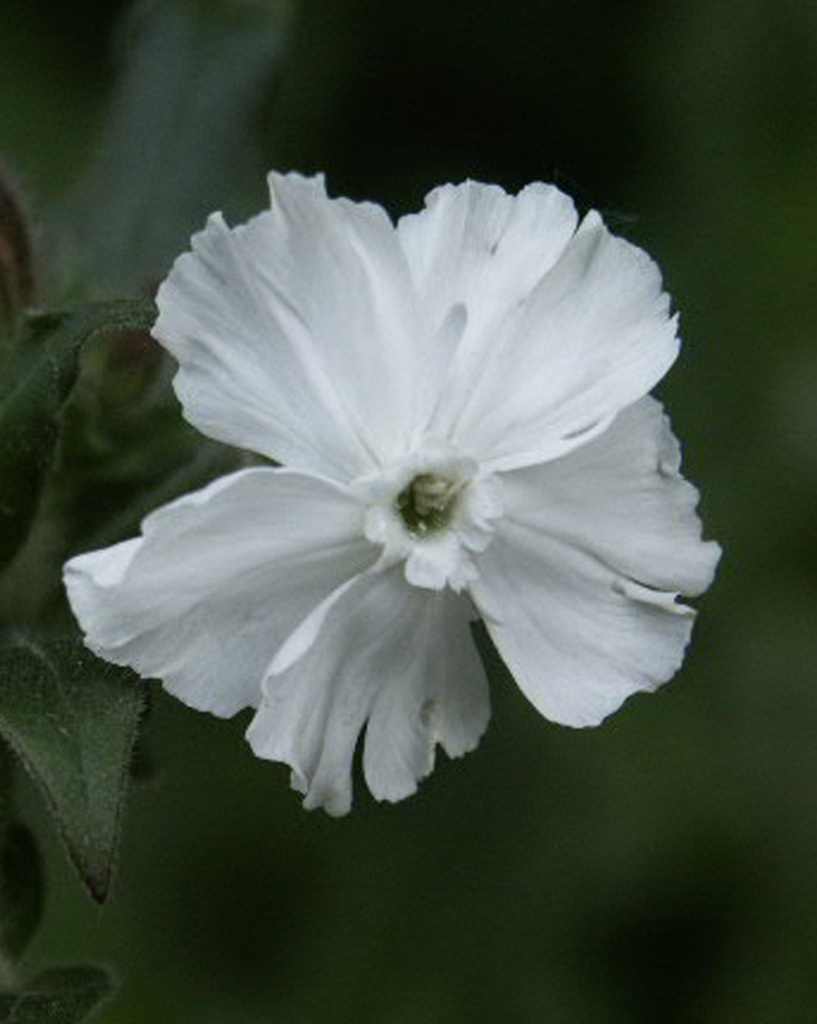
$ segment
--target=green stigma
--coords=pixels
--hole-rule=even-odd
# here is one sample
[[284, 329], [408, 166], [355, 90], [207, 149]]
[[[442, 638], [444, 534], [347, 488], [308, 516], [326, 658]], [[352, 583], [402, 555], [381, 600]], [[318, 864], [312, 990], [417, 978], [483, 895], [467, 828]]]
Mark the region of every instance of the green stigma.
[[456, 499], [462, 488], [462, 483], [447, 478], [434, 473], [422, 473], [415, 477], [397, 496], [395, 506], [409, 533], [418, 538], [426, 537], [440, 531], [448, 525], [456, 505]]

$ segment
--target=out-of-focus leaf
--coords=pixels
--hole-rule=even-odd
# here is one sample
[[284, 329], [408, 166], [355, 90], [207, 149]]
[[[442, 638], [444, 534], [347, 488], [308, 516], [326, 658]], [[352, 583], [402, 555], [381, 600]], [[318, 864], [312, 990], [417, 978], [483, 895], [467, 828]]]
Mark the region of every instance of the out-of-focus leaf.
[[124, 26], [120, 83], [112, 101], [97, 153], [65, 212], [93, 294], [123, 294], [150, 287], [165, 274], [175, 256], [186, 247], [192, 233], [202, 227], [205, 217], [216, 208], [239, 214], [257, 207], [266, 162], [258, 139], [278, 63], [287, 4], [278, 0], [159, 0], [138, 6]]
[[0, 732], [41, 787], [58, 822], [71, 858], [93, 898], [102, 903], [109, 889], [118, 842], [122, 808], [136, 732], [143, 703], [142, 685], [131, 673], [98, 660], [86, 650], [78, 639], [42, 642], [15, 633], [0, 648]]
[[78, 965], [51, 969], [40, 973], [17, 992], [0, 994], [0, 1024], [76, 1024], [87, 1019], [92, 1012], [111, 996], [116, 987], [116, 982], [110, 971], [103, 967], [92, 965]]
[[14, 348], [2, 369], [0, 388], [0, 568], [8, 562], [26, 539], [35, 514], [44, 475], [52, 459], [59, 431], [60, 411], [76, 379], [80, 348], [89, 336], [102, 329], [119, 328], [148, 328], [155, 318], [155, 306], [150, 300], [123, 300], [79, 306], [64, 310], [29, 314]]
[[[141, 486], [135, 482], [140, 479], [135, 475], [118, 489], [116, 482], [107, 486], [108, 494], [97, 501], [97, 507], [82, 517], [81, 530], [76, 536], [75, 548], [88, 549], [108, 546], [137, 533], [144, 517], [158, 507], [207, 484], [217, 477], [232, 471], [243, 464], [238, 453], [226, 447], [199, 437], [190, 431], [191, 441], [184, 448], [184, 439], [173, 435], [168, 431], [169, 436], [163, 459], [157, 458], [156, 463], [162, 471], [160, 476], [143, 474]], [[105, 480], [100, 478], [95, 488], [90, 482], [84, 496], [83, 507], [87, 508], [105, 487]], [[166, 469], [168, 456], [176, 455], [176, 464]], [[111, 498], [122, 494], [126, 500], [120, 500], [115, 509]], [[145, 456], [144, 452], [137, 452], [132, 461], [138, 469], [137, 459], [139, 455]], [[186, 449], [190, 453], [185, 461]]]
[[39, 854], [33, 835], [27, 826], [20, 822], [12, 822], [2, 831], [2, 847], [0, 851], [0, 955], [4, 960], [13, 962], [19, 960], [33, 937], [41, 918], [43, 906], [43, 891], [42, 868]]
[[34, 287], [33, 246], [24, 204], [19, 190], [12, 182], [7, 171], [0, 164], [0, 336], [12, 334], [24, 310], [33, 301]]
[[34, 838], [29, 829], [16, 818], [14, 792], [14, 758], [6, 743], [0, 741], [0, 963], [10, 965], [20, 959], [34, 934], [41, 917], [43, 901], [43, 883], [41, 862]]

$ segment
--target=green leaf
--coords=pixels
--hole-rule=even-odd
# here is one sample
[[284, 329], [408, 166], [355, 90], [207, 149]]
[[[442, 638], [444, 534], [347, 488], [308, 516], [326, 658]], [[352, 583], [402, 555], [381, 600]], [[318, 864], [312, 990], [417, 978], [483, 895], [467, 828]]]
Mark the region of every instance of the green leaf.
[[87, 651], [78, 639], [41, 642], [16, 634], [0, 646], [0, 732], [42, 789], [57, 820], [71, 858], [93, 898], [102, 903], [108, 893], [118, 842], [123, 802], [136, 732], [143, 704], [143, 685], [129, 672], [100, 661]]
[[35, 515], [44, 477], [53, 457], [58, 437], [61, 409], [76, 380], [81, 346], [90, 336], [103, 329], [128, 328], [147, 329], [156, 317], [155, 305], [147, 300], [121, 300], [29, 315], [3, 370], [0, 385], [0, 569], [11, 560], [27, 537]]
[[188, 246], [191, 234], [203, 227], [205, 218], [216, 209], [240, 216], [259, 208], [268, 161], [260, 142], [281, 52], [288, 4], [275, 0], [157, 0], [137, 5], [124, 26], [120, 83], [113, 97], [96, 156], [66, 208], [69, 229], [85, 262], [84, 274], [95, 295], [127, 294], [150, 288], [166, 274], [174, 258]]
[[19, 960], [28, 946], [40, 922], [43, 906], [43, 884], [41, 860], [33, 835], [26, 825], [20, 822], [12, 822], [3, 830], [0, 854], [0, 956], [7, 962], [15, 962]]
[[77, 965], [51, 969], [40, 973], [17, 992], [0, 994], [0, 1024], [74, 1024], [87, 1019], [89, 1015], [114, 993], [117, 984], [111, 972], [103, 967], [91, 965]]

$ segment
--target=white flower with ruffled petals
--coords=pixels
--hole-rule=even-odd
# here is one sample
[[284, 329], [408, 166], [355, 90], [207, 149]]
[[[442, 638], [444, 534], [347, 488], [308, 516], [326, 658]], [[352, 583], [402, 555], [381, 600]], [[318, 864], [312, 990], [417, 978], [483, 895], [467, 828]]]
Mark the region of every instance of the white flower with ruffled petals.
[[544, 717], [571, 726], [594, 726], [636, 691], [653, 690], [679, 669], [694, 615], [677, 597], [702, 593], [712, 579], [719, 548], [701, 540], [694, 488], [679, 475], [679, 449], [658, 403], [647, 395], [678, 355], [676, 324], [656, 266], [640, 249], [610, 234], [595, 212], [579, 222], [572, 201], [555, 187], [533, 183], [514, 196], [474, 182], [434, 189], [421, 212], [392, 223], [380, 206], [327, 197], [322, 178], [273, 175], [271, 209], [233, 229], [214, 214], [160, 288], [155, 336], [179, 362], [175, 388], [188, 420], [205, 434], [283, 464], [243, 469], [148, 515], [139, 538], [71, 559], [65, 570], [69, 598], [91, 648], [110, 661], [131, 666], [192, 706], [222, 716], [255, 708], [247, 738], [258, 756], [288, 763], [306, 804], [340, 815], [350, 808], [353, 753], [364, 726], [363, 771], [373, 796], [395, 802], [411, 793], [432, 768], [437, 744], [453, 757], [475, 748], [489, 718], [488, 688], [469, 625], [480, 617], [518, 685]]

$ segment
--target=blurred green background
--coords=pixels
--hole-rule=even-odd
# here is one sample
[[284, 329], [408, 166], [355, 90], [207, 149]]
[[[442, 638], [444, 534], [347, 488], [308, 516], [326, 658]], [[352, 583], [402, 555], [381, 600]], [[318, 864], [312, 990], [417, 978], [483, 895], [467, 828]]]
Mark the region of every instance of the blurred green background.
[[[512, 688], [495, 691], [493, 723], [479, 750], [459, 763], [441, 763], [417, 796], [395, 807], [375, 805], [358, 785], [353, 815], [338, 821], [302, 811], [283, 767], [255, 761], [241, 738], [245, 721], [224, 723], [191, 712], [157, 692], [145, 737], [156, 771], [131, 792], [114, 900], [100, 912], [83, 896], [44, 818], [38, 832], [49, 845], [50, 900], [31, 965], [83, 958], [113, 963], [123, 976], [122, 993], [98, 1016], [102, 1024], [469, 1024], [546, 1021], [550, 1024], [812, 1024], [817, 1004], [817, 8], [811, 0], [502, 0], [451, 0], [430, 4], [379, 0], [295, 2], [275, 39], [276, 66], [254, 113], [257, 145], [223, 171], [225, 195], [241, 213], [262, 205], [266, 166], [327, 171], [331, 192], [382, 201], [394, 213], [417, 207], [430, 185], [471, 176], [515, 189], [533, 178], [555, 181], [657, 257], [681, 315], [686, 348], [662, 390], [684, 444], [686, 472], [702, 487], [705, 527], [726, 549], [718, 580], [704, 600], [692, 650], [680, 675], [656, 696], [637, 698], [598, 731], [574, 732], [543, 722]], [[179, 187], [171, 157], [115, 170], [95, 148], [118, 67], [113, 33], [124, 4], [5, 0], [0, 25], [0, 150], [24, 179], [49, 243], [48, 223], [122, 199], [149, 184], [156, 203]], [[241, 50], [218, 59], [213, 99], [248, 66]], [[89, 248], [120, 238], [120, 227], [88, 217]], [[156, 243], [167, 257], [187, 244], [171, 237]], [[174, 47], [160, 58], [172, 84]], [[90, 159], [97, 175], [76, 186]]]

